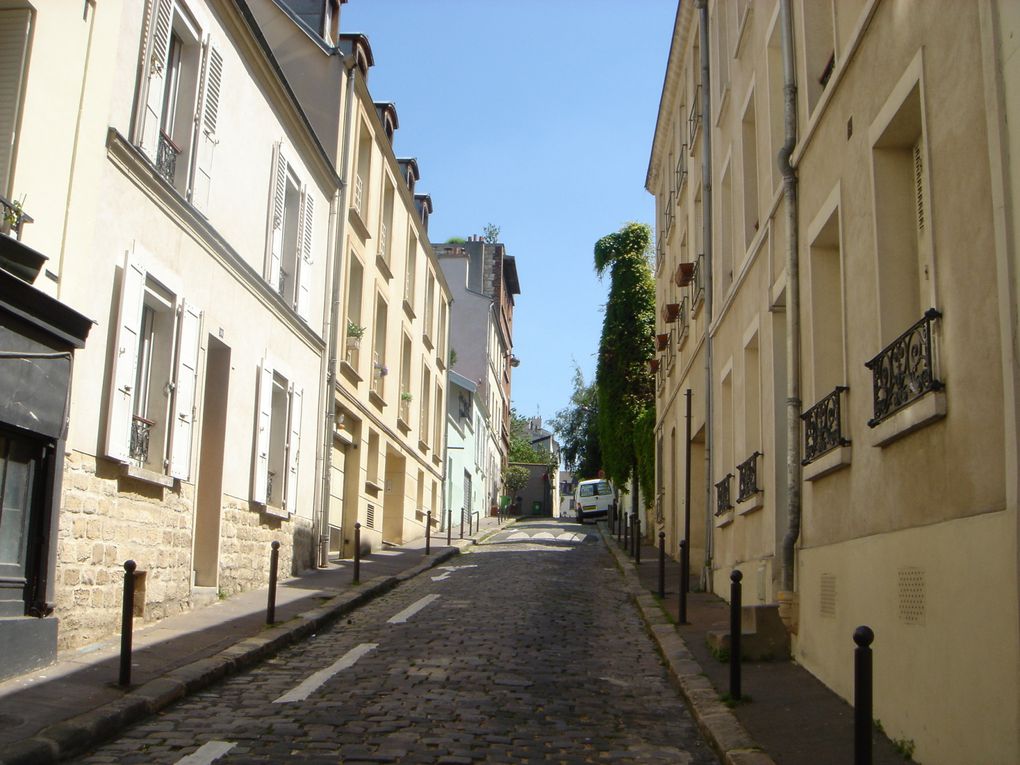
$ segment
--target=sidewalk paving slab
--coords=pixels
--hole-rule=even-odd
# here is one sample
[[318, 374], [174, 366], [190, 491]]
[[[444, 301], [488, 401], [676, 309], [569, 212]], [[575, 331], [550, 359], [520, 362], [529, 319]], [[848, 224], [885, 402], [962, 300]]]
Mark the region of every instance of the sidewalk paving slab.
[[407, 580], [445, 562], [517, 519], [481, 518], [476, 531], [461, 538], [456, 527], [447, 547], [445, 531], [434, 533], [427, 558], [424, 538], [362, 558], [361, 584], [353, 584], [353, 560], [333, 561], [325, 568], [307, 571], [278, 583], [274, 626], [265, 625], [268, 588], [246, 592], [150, 624], [136, 623], [133, 633], [132, 684], [128, 689], [118, 686], [120, 636], [115, 636], [85, 648], [61, 653], [56, 664], [0, 682], [0, 765], [38, 765], [57, 762], [83, 752], [180, 699], [272, 656], [283, 648], [316, 633], [340, 617]]
[[[729, 664], [715, 659], [707, 643], [707, 632], [729, 629], [729, 603], [711, 593], [690, 592], [687, 599], [688, 625], [678, 625], [680, 564], [666, 555], [664, 600], [658, 600], [658, 548], [643, 543], [639, 567], [603, 522], [598, 523], [602, 536], [624, 575], [649, 630], [681, 688], [696, 719], [725, 764], [732, 765], [850, 765], [853, 761], [853, 708], [803, 667], [792, 660], [744, 662], [741, 668], [741, 693], [752, 700], [729, 709], [721, 700], [729, 687]], [[883, 733], [873, 731], [873, 765], [902, 765], [907, 761]], [[854, 643], [847, 635], [847, 662], [852, 664]]]

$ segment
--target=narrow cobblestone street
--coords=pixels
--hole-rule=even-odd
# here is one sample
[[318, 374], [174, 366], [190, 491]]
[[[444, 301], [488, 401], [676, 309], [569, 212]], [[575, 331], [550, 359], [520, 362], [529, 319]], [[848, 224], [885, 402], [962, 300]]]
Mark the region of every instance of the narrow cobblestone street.
[[527, 763], [531, 762], [712, 763], [717, 761], [693, 724], [623, 588], [618, 570], [590, 527], [548, 521], [515, 524], [467, 554], [410, 581], [355, 612], [328, 631], [219, 686], [188, 699], [77, 761], [83, 763], [272, 762]]

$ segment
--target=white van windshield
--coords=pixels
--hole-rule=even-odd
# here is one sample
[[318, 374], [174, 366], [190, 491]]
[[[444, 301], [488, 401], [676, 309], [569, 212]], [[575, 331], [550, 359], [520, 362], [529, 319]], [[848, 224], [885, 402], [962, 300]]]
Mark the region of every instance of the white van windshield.
[[582, 483], [579, 488], [579, 497], [590, 497], [598, 495], [606, 495], [611, 494], [611, 489], [608, 481], [597, 481], [599, 482]]

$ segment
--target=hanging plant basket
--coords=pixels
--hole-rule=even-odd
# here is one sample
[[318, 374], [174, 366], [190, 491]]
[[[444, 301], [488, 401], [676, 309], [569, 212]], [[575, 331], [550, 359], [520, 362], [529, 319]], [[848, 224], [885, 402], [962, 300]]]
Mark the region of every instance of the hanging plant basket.
[[690, 262], [684, 262], [679, 264], [674, 275], [674, 279], [677, 286], [683, 287], [688, 285], [693, 281], [695, 264]]
[[680, 303], [670, 303], [665, 305], [664, 305], [662, 313], [663, 317], [665, 323], [672, 323], [676, 321], [678, 317], [680, 309]]
[[668, 333], [664, 333], [656, 335], [657, 345], [657, 349], [660, 351], [665, 351], [669, 344], [669, 337]]
[[361, 337], [348, 337], [346, 340], [346, 348], [349, 350], [356, 350], [360, 349], [361, 343]]

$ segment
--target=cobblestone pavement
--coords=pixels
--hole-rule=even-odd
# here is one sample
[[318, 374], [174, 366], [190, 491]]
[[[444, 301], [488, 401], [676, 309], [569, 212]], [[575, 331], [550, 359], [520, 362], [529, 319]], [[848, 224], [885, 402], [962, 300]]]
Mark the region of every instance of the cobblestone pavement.
[[692, 722], [622, 586], [622, 579], [593, 531], [575, 524], [546, 521], [516, 524], [483, 545], [369, 603], [329, 630], [250, 671], [187, 699], [81, 759], [80, 763], [276, 763], [293, 761], [331, 763], [669, 763], [703, 765], [718, 762]]

